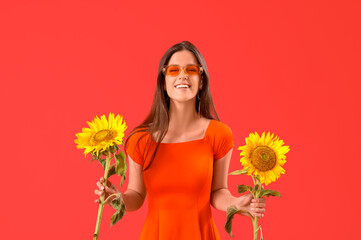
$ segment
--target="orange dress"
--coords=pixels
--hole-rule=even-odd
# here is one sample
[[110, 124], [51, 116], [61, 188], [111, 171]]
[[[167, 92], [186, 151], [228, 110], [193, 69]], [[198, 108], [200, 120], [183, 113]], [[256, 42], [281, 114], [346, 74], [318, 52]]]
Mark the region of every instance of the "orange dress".
[[[219, 121], [212, 119], [209, 123], [202, 139], [175, 143], [160, 143], [156, 156], [151, 165], [146, 171], [143, 171], [144, 182], [147, 192], [148, 208], [148, 212], [139, 240], [219, 240], [220, 236], [213, 219], [210, 206], [211, 188], [213, 172], [213, 162], [225, 156], [234, 146], [232, 132], [230, 128], [225, 124]], [[127, 154], [137, 163], [143, 166], [143, 170], [150, 161], [156, 142], [152, 140], [148, 131], [145, 136], [136, 144], [139, 138], [146, 133], [140, 132], [131, 136], [128, 141]], [[146, 148], [150, 145], [150, 151], [146, 155]]]

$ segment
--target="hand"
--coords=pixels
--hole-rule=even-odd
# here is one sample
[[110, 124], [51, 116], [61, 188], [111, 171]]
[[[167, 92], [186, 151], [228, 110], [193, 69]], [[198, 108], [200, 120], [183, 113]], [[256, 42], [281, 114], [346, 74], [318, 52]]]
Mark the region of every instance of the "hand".
[[[121, 193], [121, 191], [113, 184], [109, 181], [109, 178], [107, 181], [107, 186], [105, 186], [105, 193], [103, 183], [104, 183], [104, 179], [105, 178], [101, 177], [99, 182], [98, 180], [96, 184], [98, 186], [99, 190], [97, 189], [95, 189], [94, 193], [100, 196], [103, 194], [105, 194], [104, 196], [104, 200], [106, 200], [109, 195], [116, 193]], [[111, 206], [111, 204], [112, 200], [117, 196], [113, 196], [105, 203], [106, 205]], [[100, 203], [100, 199], [97, 199], [93, 202], [97, 203]]]
[[[237, 205], [235, 206], [239, 209], [241, 209], [247, 211], [251, 213], [253, 217], [260, 217], [258, 218], [264, 217], [265, 207], [265, 203], [266, 199], [264, 197], [255, 199], [252, 194], [253, 193], [249, 193], [247, 194], [242, 196], [238, 198], [239, 201]], [[250, 215], [240, 212], [241, 215], [249, 216]]]

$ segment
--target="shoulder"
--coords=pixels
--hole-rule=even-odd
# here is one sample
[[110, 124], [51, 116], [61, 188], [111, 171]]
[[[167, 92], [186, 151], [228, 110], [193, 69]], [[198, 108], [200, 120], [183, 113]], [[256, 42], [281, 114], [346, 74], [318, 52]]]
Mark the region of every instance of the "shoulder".
[[135, 132], [131, 134], [128, 138], [128, 144], [131, 145], [136, 145], [139, 143], [137, 142], [142, 142], [146, 139], [149, 134], [149, 132], [143, 130], [141, 131], [136, 130]]
[[126, 152], [132, 160], [141, 165], [143, 164], [144, 159], [143, 155], [143, 151], [145, 147], [146, 142], [148, 138], [149, 134], [147, 131], [139, 131], [135, 130], [135, 132], [130, 135], [127, 140], [128, 142], [126, 148]]
[[232, 141], [233, 139], [233, 134], [231, 129], [228, 125], [228, 124], [222, 122], [215, 119], [212, 119], [211, 125], [208, 130], [208, 138], [212, 145], [215, 146], [219, 144], [220, 142], [225, 141]]
[[129, 135], [126, 140], [127, 142], [126, 150], [128, 153], [128, 149], [133, 151], [137, 150], [142, 149], [147, 141], [149, 135], [150, 135], [148, 131], [147, 132], [145, 128], [139, 128], [134, 130]]
[[213, 150], [214, 158], [216, 160], [221, 158], [230, 150], [234, 147], [232, 130], [231, 129], [226, 123], [221, 122], [217, 120], [213, 120], [213, 128], [211, 142]]
[[228, 134], [232, 135], [232, 131], [230, 127], [225, 123], [217, 120], [215, 119], [213, 119], [214, 129], [213, 127], [214, 131], [213, 132], [217, 135], [223, 135]]

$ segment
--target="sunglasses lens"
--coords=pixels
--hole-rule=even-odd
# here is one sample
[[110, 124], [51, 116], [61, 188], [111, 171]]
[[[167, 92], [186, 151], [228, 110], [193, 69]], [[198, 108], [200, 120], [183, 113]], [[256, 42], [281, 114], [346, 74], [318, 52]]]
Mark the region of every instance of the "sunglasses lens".
[[197, 75], [199, 72], [199, 68], [196, 66], [187, 66], [186, 68], [186, 72], [190, 75]]
[[[181, 67], [179, 66], [168, 66], [166, 69], [166, 74], [172, 76], [177, 76], [179, 75], [181, 71]], [[200, 70], [198, 66], [186, 66], [185, 71], [187, 74], [192, 75], [198, 75], [200, 71]]]
[[167, 72], [166, 72], [168, 75], [175, 76], [179, 75], [180, 71], [180, 67], [178, 66], [170, 66], [167, 68]]

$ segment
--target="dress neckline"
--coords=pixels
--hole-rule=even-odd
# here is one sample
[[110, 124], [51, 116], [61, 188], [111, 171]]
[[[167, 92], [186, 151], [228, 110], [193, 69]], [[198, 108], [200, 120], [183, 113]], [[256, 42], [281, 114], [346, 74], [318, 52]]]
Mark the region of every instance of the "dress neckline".
[[182, 144], [186, 143], [190, 143], [194, 142], [203, 141], [205, 139], [210, 128], [211, 122], [215, 119], [210, 119], [210, 120], [207, 127], [205, 132], [202, 138], [201, 139], [197, 139], [183, 142], [166, 143], [162, 143], [162, 142], [159, 144], [167, 145]]

